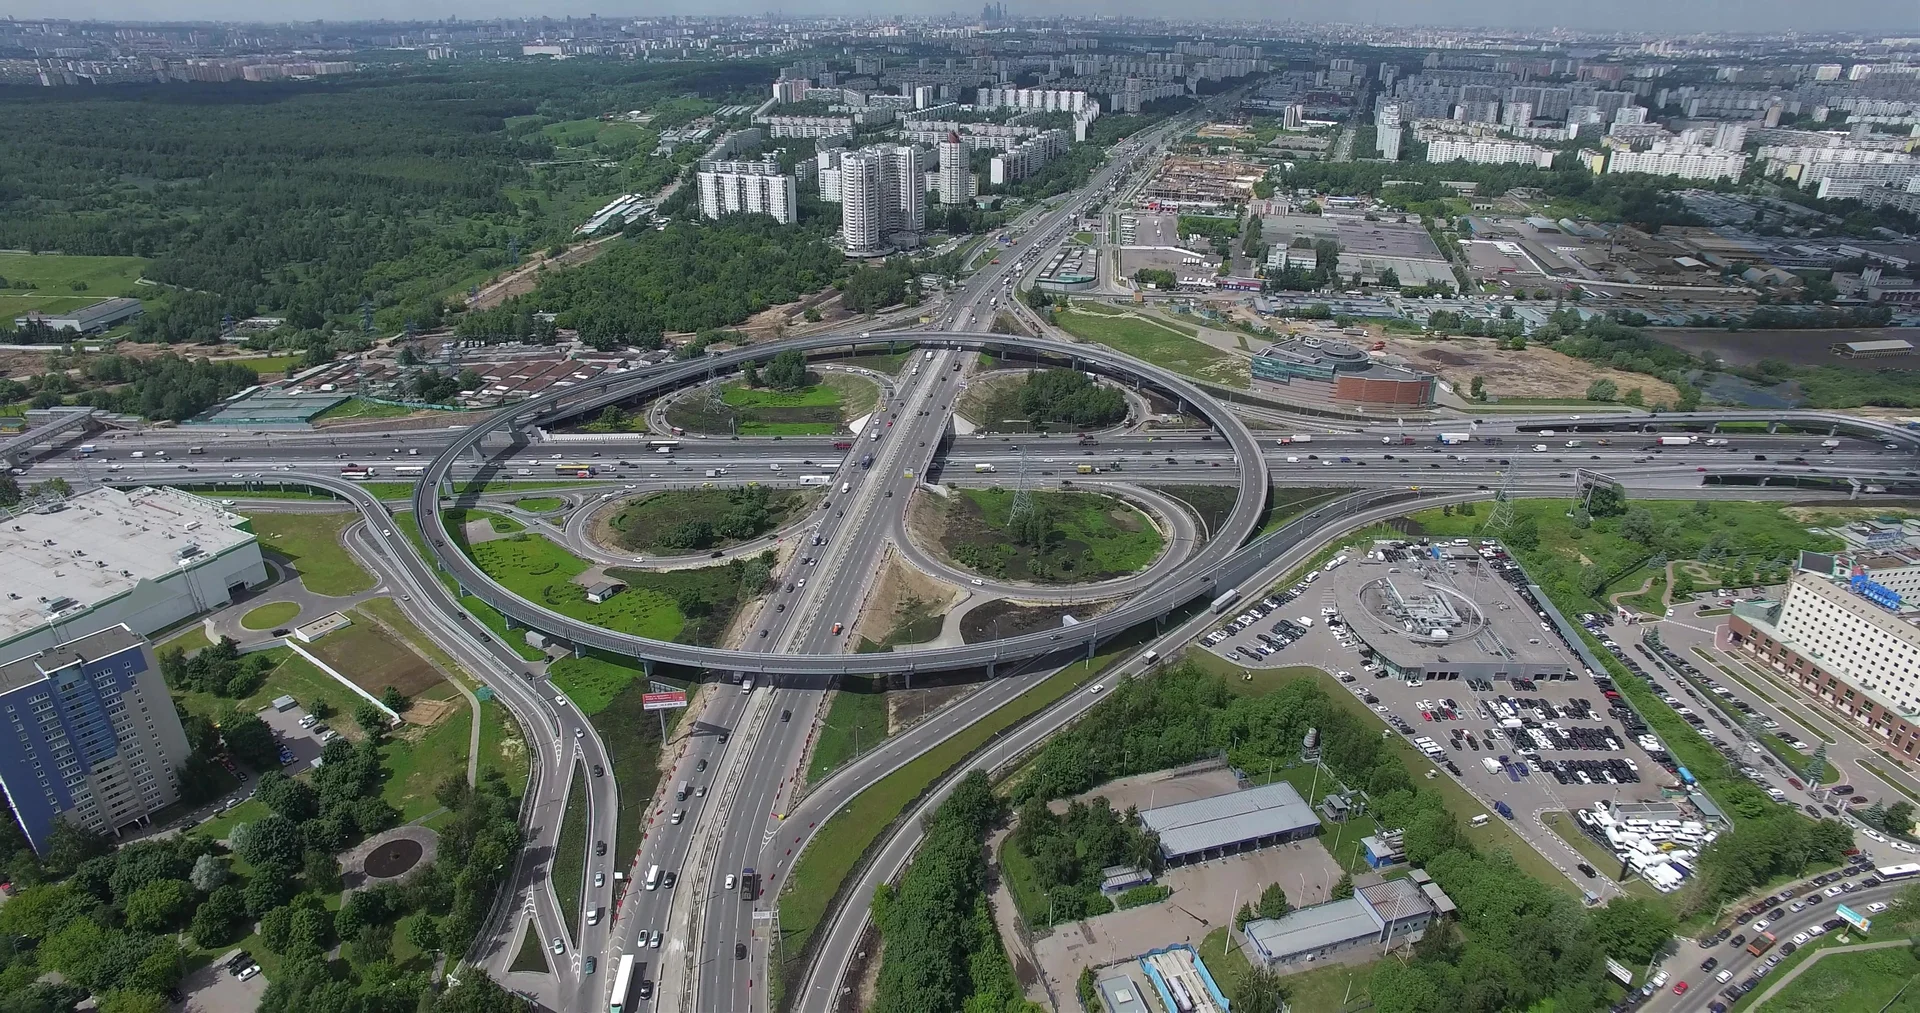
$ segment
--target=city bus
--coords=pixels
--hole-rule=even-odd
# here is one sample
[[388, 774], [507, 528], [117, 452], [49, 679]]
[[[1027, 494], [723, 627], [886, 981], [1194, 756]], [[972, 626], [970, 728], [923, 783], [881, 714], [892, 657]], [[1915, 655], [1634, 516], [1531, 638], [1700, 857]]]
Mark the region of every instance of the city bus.
[[425, 466], [413, 465], [406, 465], [404, 466], [399, 466], [394, 469], [396, 475], [401, 476], [422, 476], [426, 470]]
[[364, 480], [372, 477], [375, 472], [373, 468], [351, 464], [341, 469], [340, 474], [342, 478], [354, 480]]
[[620, 958], [613, 982], [609, 1006], [609, 1013], [624, 1013], [627, 1006], [627, 999], [631, 984], [635, 960], [633, 954], [623, 954]]
[[1874, 875], [1884, 882], [1894, 880], [1913, 877], [1920, 872], [1920, 863], [1910, 863], [1879, 867], [1874, 870]]
[[595, 465], [590, 462], [557, 462], [554, 466], [557, 475], [563, 477], [591, 477], [597, 469]]
[[648, 446], [651, 448], [678, 448], [681, 444], [680, 440], [663, 439], [649, 441]]

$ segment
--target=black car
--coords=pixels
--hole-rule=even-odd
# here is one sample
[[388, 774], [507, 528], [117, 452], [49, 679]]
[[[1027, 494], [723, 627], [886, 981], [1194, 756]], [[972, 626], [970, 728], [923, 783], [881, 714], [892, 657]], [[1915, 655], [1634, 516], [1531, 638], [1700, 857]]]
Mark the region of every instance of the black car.
[[677, 882], [677, 873], [673, 872], [667, 872], [663, 874], [661, 888], [672, 888]]
[[781, 716], [782, 723], [790, 721], [792, 714], [791, 709], [783, 709]]
[[1586, 862], [1579, 862], [1576, 867], [1581, 873], [1589, 878], [1596, 878], [1597, 874], [1594, 868]]
[[736, 942], [734, 948], [734, 956], [736, 960], [740, 960], [745, 959], [747, 953], [747, 949], [745, 944], [741, 942]]
[[605, 840], [596, 841], [595, 848], [595, 852], [596, 856], [604, 856], [607, 850], [607, 846]]
[[1718, 958], [1714, 957], [1710, 957], [1701, 963], [1700, 968], [1703, 972], [1709, 972], [1715, 969], [1719, 963]]
[[277, 637], [282, 637], [291, 634], [291, 629], [282, 627], [284, 628], [275, 628], [271, 633], [272, 636]]
[[593, 773], [595, 777], [603, 777], [605, 772], [603, 765], [597, 763], [593, 765]]
[[1737, 949], [1745, 945], [1747, 937], [1743, 934], [1736, 934], [1729, 942], [1730, 947]]
[[643, 1000], [651, 998], [655, 986], [652, 980], [643, 979], [638, 982], [636, 987], [638, 997]]

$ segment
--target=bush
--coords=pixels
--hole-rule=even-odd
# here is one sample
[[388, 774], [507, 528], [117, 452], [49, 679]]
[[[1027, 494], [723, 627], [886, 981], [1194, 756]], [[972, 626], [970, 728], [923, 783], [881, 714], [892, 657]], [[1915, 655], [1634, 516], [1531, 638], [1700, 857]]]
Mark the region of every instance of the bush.
[[1172, 891], [1171, 887], [1159, 884], [1149, 884], [1128, 889], [1116, 898], [1117, 908], [1123, 910], [1158, 902], [1170, 896]]

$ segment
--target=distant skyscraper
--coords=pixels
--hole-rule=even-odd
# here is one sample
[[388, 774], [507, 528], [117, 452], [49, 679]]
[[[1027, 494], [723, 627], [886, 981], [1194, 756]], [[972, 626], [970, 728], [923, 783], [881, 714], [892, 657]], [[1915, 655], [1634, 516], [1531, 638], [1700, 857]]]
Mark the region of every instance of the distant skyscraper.
[[942, 204], [951, 206], [965, 204], [971, 199], [970, 170], [968, 149], [956, 132], [950, 131], [938, 147], [939, 171], [939, 193]]
[[910, 145], [877, 145], [842, 154], [839, 171], [842, 212], [842, 240], [848, 254], [859, 256], [872, 255], [886, 251], [889, 237], [901, 233], [919, 234], [925, 232], [924, 173], [920, 149]]
[[176, 769], [187, 761], [189, 751], [182, 727], [148, 642], [122, 624], [0, 666], [0, 716], [12, 725], [9, 734], [0, 737], [0, 784], [25, 836], [35, 850], [44, 853], [57, 820], [64, 818], [97, 833], [110, 833], [139, 822], [179, 799]]
[[1391, 161], [1399, 159], [1403, 131], [1400, 106], [1390, 103], [1381, 106], [1376, 115], [1376, 144], [1381, 158]]

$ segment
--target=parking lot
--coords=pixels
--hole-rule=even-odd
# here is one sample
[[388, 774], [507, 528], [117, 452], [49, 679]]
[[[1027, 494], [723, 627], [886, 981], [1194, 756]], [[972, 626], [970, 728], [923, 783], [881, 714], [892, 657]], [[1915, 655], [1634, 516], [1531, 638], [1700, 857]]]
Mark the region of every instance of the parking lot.
[[303, 725], [309, 715], [306, 709], [297, 705], [286, 710], [278, 710], [270, 706], [262, 709], [258, 715], [271, 729], [281, 744], [282, 771], [290, 776], [295, 773], [311, 768], [319, 758], [324, 744], [323, 737], [328, 729], [326, 723], [314, 721]]
[[240, 951], [233, 951], [213, 962], [196, 968], [188, 973], [178, 987], [184, 995], [184, 1003], [175, 1007], [188, 1013], [226, 1013], [257, 1009], [268, 984], [264, 974], [257, 971], [242, 981], [229, 966]]

